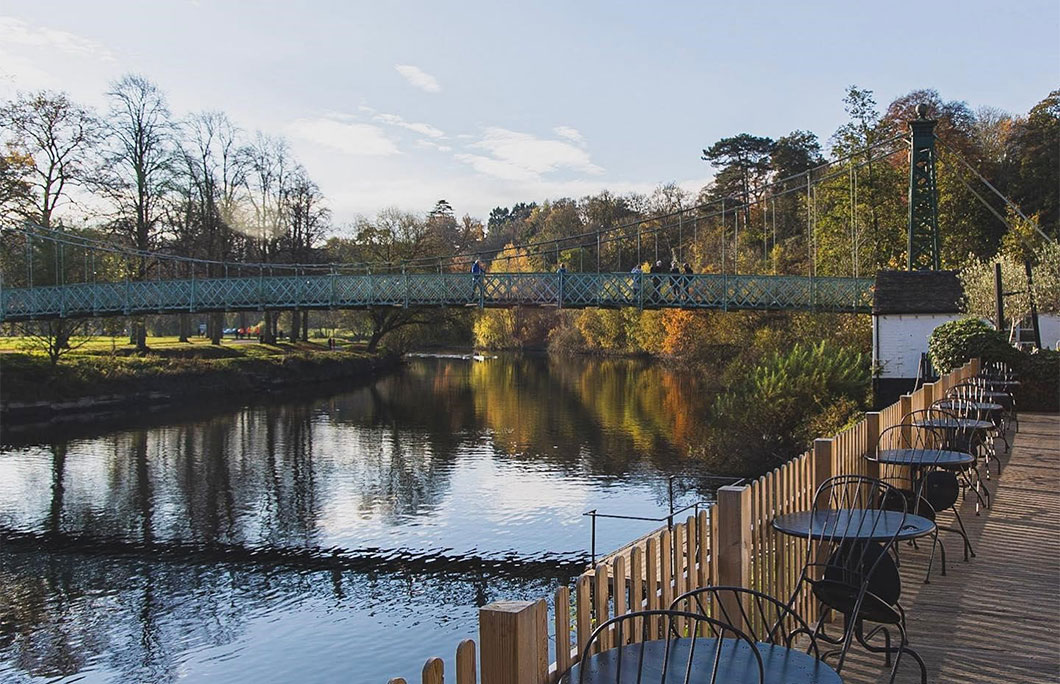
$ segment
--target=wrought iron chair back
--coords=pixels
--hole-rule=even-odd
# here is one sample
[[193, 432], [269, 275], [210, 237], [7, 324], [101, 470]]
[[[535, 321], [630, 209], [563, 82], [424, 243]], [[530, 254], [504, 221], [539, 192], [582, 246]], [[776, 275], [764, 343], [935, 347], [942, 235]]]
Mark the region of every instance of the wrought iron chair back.
[[967, 381], [958, 384], [950, 388], [947, 393], [947, 397], [957, 399], [961, 399], [976, 402], [981, 402], [985, 401], [984, 393], [985, 391], [985, 384], [971, 381]]
[[[615, 681], [635, 681], [644, 684], [670, 684], [698, 682], [718, 682], [718, 676], [727, 660], [735, 657], [750, 654], [753, 664], [742, 681], [763, 683], [764, 671], [762, 658], [753, 638], [743, 631], [718, 619], [696, 613], [672, 610], [649, 610], [624, 614], [606, 621], [595, 629], [585, 645], [578, 667], [578, 683], [593, 681], [593, 673], [602, 670], [616, 675]], [[662, 664], [653, 657], [658, 650], [648, 644], [665, 640]], [[601, 649], [602, 644], [615, 644], [611, 649]]]
[[839, 655], [835, 670], [840, 672], [856, 632], [860, 636], [862, 621], [900, 625], [904, 624], [904, 617], [898, 604], [901, 593], [901, 582], [892, 552], [907, 515], [905, 497], [895, 488], [877, 479], [856, 475], [842, 475], [829, 478], [820, 485], [814, 495], [807, 543], [806, 562], [789, 605], [793, 605], [804, 586], [808, 586], [821, 604], [846, 616], [843, 634], [839, 639], [823, 636], [823, 623], [818, 623], [817, 636], [840, 647], [824, 656]]
[[758, 591], [742, 587], [726, 586], [708, 586], [688, 592], [677, 597], [670, 605], [670, 609], [700, 614], [720, 620], [748, 633], [756, 641], [801, 650], [820, 659], [820, 655], [814, 631], [805, 620], [788, 605], [773, 597]]

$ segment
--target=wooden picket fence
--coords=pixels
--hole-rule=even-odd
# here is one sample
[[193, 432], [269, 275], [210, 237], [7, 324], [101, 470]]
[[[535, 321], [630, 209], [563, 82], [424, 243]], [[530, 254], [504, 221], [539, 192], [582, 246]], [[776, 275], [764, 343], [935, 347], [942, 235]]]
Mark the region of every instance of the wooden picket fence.
[[[476, 684], [480, 675], [483, 684], [554, 684], [581, 656], [594, 629], [608, 619], [634, 611], [668, 608], [673, 599], [685, 592], [708, 585], [749, 587], [786, 601], [793, 594], [808, 550], [806, 540], [778, 534], [770, 523], [778, 515], [809, 509], [818, 484], [835, 474], [859, 474], [875, 477], [897, 475], [893, 470], [880, 474], [878, 465], [864, 457], [874, 451], [880, 432], [899, 423], [910, 410], [926, 408], [958, 383], [978, 373], [980, 363], [975, 359], [880, 411], [867, 413], [864, 418], [831, 438], [814, 440], [813, 448], [747, 484], [719, 488], [715, 505], [669, 527], [663, 527], [606, 557], [578, 577], [573, 589], [561, 585], [554, 594], [553, 626], [556, 660], [548, 664], [547, 601], [494, 603], [480, 609], [480, 664], [476, 665], [474, 641], [461, 641], [456, 652], [456, 684]], [[432, 658], [423, 667], [421, 684], [442, 684], [444, 675], [442, 659]], [[800, 592], [794, 608], [810, 621], [816, 619], [816, 606], [808, 592]], [[593, 651], [613, 646], [614, 634], [603, 634]], [[389, 684], [406, 684], [404, 679], [391, 679]]]

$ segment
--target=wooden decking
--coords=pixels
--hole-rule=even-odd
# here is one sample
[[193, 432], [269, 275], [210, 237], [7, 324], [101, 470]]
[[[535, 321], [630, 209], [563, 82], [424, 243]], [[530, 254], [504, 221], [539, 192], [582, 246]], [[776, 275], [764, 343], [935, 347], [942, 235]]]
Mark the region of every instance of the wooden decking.
[[[903, 606], [907, 615], [910, 643], [926, 660], [929, 681], [937, 684], [1060, 682], [1060, 415], [1029, 414], [1022, 416], [1010, 453], [1003, 456], [1003, 474], [989, 485], [994, 494], [992, 508], [976, 518], [970, 498], [961, 512], [977, 555], [967, 563], [962, 560], [960, 540], [957, 534], [942, 532], [948, 555], [948, 575], [938, 574], [938, 559], [930, 584], [923, 584], [928, 549], [923, 543], [918, 551], [902, 546]], [[887, 682], [881, 657], [854, 648], [842, 674], [848, 684]], [[919, 682], [918, 670], [912, 658], [903, 658], [897, 682]], [[951, 516], [944, 515], [939, 517], [943, 526]]]

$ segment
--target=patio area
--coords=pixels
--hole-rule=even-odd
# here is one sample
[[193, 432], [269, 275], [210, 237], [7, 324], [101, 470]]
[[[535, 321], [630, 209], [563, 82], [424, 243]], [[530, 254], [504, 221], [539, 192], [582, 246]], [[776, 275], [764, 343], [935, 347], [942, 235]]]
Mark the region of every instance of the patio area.
[[[923, 584], [928, 554], [924, 543], [918, 551], [902, 545], [902, 605], [906, 612], [911, 645], [927, 662], [929, 681], [940, 684], [1050, 682], [1060, 681], [1060, 414], [1023, 414], [1010, 453], [1002, 455], [1002, 475], [989, 483], [993, 498], [992, 508], [975, 517], [973, 497], [969, 497], [960, 511], [977, 556], [964, 563], [958, 535], [944, 532], [941, 537], [947, 548], [948, 574], [942, 577], [937, 557], [930, 584]], [[872, 684], [888, 681], [882, 658], [854, 647], [842, 674], [848, 684]], [[919, 682], [918, 671], [912, 658], [903, 658], [898, 682]]]

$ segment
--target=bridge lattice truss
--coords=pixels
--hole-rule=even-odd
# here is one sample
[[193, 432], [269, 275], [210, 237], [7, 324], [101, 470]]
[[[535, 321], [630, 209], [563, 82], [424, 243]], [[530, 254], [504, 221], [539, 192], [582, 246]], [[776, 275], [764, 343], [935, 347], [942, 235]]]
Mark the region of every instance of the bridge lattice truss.
[[340, 274], [272, 276], [87, 283], [0, 290], [0, 322], [103, 316], [258, 310], [289, 310], [364, 309], [376, 307], [465, 307], [502, 308], [522, 306], [569, 308], [599, 307], [604, 308], [634, 307], [643, 309], [796, 310], [860, 313], [870, 312], [872, 279], [836, 277], [703, 274], [691, 275], [608, 273], [491, 273], [482, 275], [438, 273], [344, 275]]

